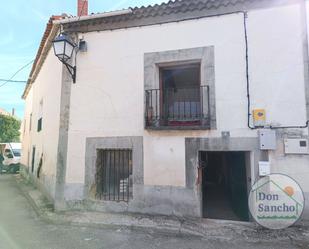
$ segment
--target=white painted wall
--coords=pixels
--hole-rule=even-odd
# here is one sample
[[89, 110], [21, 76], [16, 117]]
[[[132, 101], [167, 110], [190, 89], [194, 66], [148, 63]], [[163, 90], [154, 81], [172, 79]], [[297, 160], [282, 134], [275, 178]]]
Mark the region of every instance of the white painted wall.
[[[144, 168], [145, 184], [185, 186], [185, 153], [184, 137], [219, 136], [221, 131], [230, 131], [232, 136], [256, 136], [256, 132], [247, 130], [245, 63], [245, 54], [243, 20], [242, 13], [233, 15], [138, 28], [83, 34], [88, 44], [88, 52], [79, 54], [77, 84], [72, 87], [67, 177], [67, 183], [82, 183], [84, 179], [85, 157], [85, 137], [124, 136], [144, 136]], [[143, 127], [144, 90], [143, 71], [144, 67], [143, 60], [144, 53], [206, 46], [215, 45], [216, 101], [218, 130], [214, 131], [176, 132], [177, 131], [151, 132], [145, 131]], [[299, 6], [291, 6], [250, 12], [248, 18], [251, 94], [253, 108], [265, 108], [267, 112], [267, 121], [272, 124], [293, 125], [301, 125], [305, 123], [305, 102]], [[309, 158], [301, 158], [302, 164], [308, 164]], [[293, 160], [286, 164], [293, 164]]]
[[[267, 111], [267, 120], [273, 125], [294, 126], [305, 125], [306, 121], [306, 107], [303, 54], [302, 46], [303, 44], [303, 38], [301, 20], [301, 10], [299, 5], [289, 7], [277, 8], [261, 11], [254, 11], [249, 16], [249, 31], [250, 57], [251, 92], [253, 92], [252, 99], [252, 107], [257, 108], [265, 108]], [[309, 185], [306, 179], [309, 174], [309, 156], [293, 155], [284, 155], [283, 140], [278, 140], [278, 150], [269, 152], [269, 159], [271, 163], [271, 172], [287, 174], [299, 182], [305, 192], [309, 192]], [[303, 134], [308, 134], [308, 129], [302, 129]]]
[[[224, 16], [174, 23], [111, 31], [95, 32], [83, 34], [88, 46], [88, 52], [78, 54], [77, 83], [72, 86], [67, 172], [66, 179], [67, 183], [83, 183], [85, 168], [85, 137], [134, 136], [144, 136], [144, 181], [146, 185], [162, 185], [185, 186], [185, 137], [221, 137], [221, 131], [230, 131], [232, 137], [256, 137], [258, 132], [247, 129], [247, 111], [243, 14], [233, 14]], [[300, 10], [298, 4], [284, 7], [251, 11], [248, 16], [248, 27], [252, 108], [266, 108], [268, 123], [286, 125], [303, 125], [305, 121], [305, 103], [302, 49], [301, 45]], [[215, 59], [217, 130], [207, 131], [146, 131], [143, 126], [144, 112], [144, 53], [198, 47], [215, 46]], [[278, 165], [273, 168], [280, 171], [285, 164], [286, 169], [301, 178], [304, 166], [309, 165], [309, 157], [294, 158], [290, 157], [279, 161], [274, 154], [272, 159]], [[295, 163], [301, 164], [302, 169], [287, 166]], [[309, 192], [309, 186], [305, 187]]]
[[304, 88], [304, 72], [302, 42], [302, 31], [300, 5], [287, 7], [270, 9], [261, 11], [254, 11], [249, 14], [248, 28], [250, 59], [251, 92], [253, 92], [252, 99], [252, 107], [257, 108], [265, 108], [267, 111], [267, 119], [271, 124], [294, 125], [304, 125], [306, 121], [306, 116]]
[[33, 110], [33, 106], [32, 102], [33, 98], [33, 88], [31, 88], [26, 99], [25, 98], [25, 103], [24, 118], [21, 127], [21, 137], [22, 147], [21, 164], [26, 165], [24, 166], [30, 167], [30, 163], [31, 163], [30, 159], [31, 147], [31, 140], [30, 121], [30, 116]]
[[[230, 126], [245, 128], [246, 120], [245, 107], [245, 89], [241, 84], [245, 79], [244, 70], [245, 66], [242, 55], [244, 52], [242, 34], [242, 18], [239, 14], [220, 18], [214, 18], [139, 28], [85, 34], [85, 39], [88, 43], [88, 52], [79, 56], [78, 61], [78, 83], [72, 89], [68, 162], [67, 175], [67, 182], [79, 182], [84, 180], [85, 137], [94, 136], [130, 136], [134, 135], [145, 136], [144, 150], [145, 166], [145, 184], [168, 185], [184, 186], [184, 155], [167, 153], [165, 155], [164, 167], [154, 164], [158, 159], [154, 158], [152, 149], [158, 140], [165, 139], [165, 145], [160, 145], [162, 150], [184, 151], [184, 136], [190, 136], [193, 132], [173, 132], [176, 137], [173, 142], [166, 138], [169, 132], [152, 132], [151, 134], [144, 130], [143, 124], [144, 94], [144, 83], [143, 79], [144, 69], [144, 53], [216, 45], [216, 71], [218, 88], [228, 83], [237, 82], [231, 89], [234, 93], [243, 95], [242, 101], [237, 100], [230, 104], [240, 111], [237, 122], [230, 122]], [[224, 126], [222, 121], [225, 115], [233, 116], [221, 111], [224, 104], [224, 93], [218, 91], [217, 102], [218, 126]], [[167, 168], [175, 168], [179, 169], [170, 171], [174, 178], [153, 178], [153, 175], [158, 175]], [[234, 62], [228, 67], [224, 66], [228, 58]], [[197, 137], [208, 132], [196, 132]], [[231, 25], [236, 29], [232, 31], [229, 27]], [[177, 162], [178, 166], [170, 166]], [[75, 147], [78, 143], [80, 150]]]
[[[54, 193], [56, 170], [57, 154], [59, 130], [60, 110], [61, 76], [62, 78], [62, 65], [58, 60], [51, 48], [37, 78], [32, 86], [30, 91], [26, 99], [25, 119], [27, 119], [26, 123], [29, 128], [29, 117], [32, 112], [32, 127], [31, 132], [27, 127], [23, 140], [23, 152], [22, 163], [31, 169], [32, 151], [32, 147], [35, 146], [36, 150], [34, 172], [35, 176], [42, 154], [43, 156], [43, 163], [40, 180], [45, 186], [48, 191], [53, 197]], [[38, 120], [42, 115], [43, 121], [42, 130], [37, 133], [37, 124]], [[29, 151], [30, 159], [28, 160], [27, 155]]]

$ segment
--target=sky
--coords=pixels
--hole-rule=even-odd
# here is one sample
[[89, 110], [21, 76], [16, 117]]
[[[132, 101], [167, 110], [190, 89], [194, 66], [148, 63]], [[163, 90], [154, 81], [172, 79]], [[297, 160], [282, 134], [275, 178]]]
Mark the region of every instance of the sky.
[[[11, 0], [1, 2], [1, 10], [0, 21], [1, 25], [0, 40], [0, 79], [9, 79], [17, 71], [22, 67], [34, 59], [44, 31], [50, 16], [64, 13], [76, 15], [77, 9], [77, 0]], [[23, 119], [24, 103], [21, 97], [26, 83], [11, 83], [1, 86], [4, 82], [0, 80], [0, 108], [10, 111], [15, 108], [17, 117]], [[95, 13], [116, 10], [125, 8], [160, 3], [164, 0], [89, 0], [89, 13]], [[15, 76], [14, 80], [27, 81], [32, 64], [31, 64]]]

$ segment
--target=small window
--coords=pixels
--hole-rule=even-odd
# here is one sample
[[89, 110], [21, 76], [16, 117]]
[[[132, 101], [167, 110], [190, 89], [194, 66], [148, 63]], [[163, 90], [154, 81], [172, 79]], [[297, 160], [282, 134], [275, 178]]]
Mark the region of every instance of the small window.
[[42, 129], [42, 119], [41, 117], [38, 121], [37, 130], [39, 133]]
[[39, 104], [38, 115], [39, 119], [38, 120], [37, 130], [39, 133], [42, 129], [42, 125], [43, 109], [43, 100], [42, 98]]
[[98, 156], [97, 161], [96, 186], [97, 190], [96, 193], [96, 197], [100, 199], [112, 201], [124, 201], [128, 202], [132, 198], [133, 194], [133, 188], [132, 159], [132, 151], [125, 149], [117, 149], [115, 150], [98, 150], [97, 155]]
[[31, 112], [29, 119], [29, 131], [31, 131], [32, 125], [32, 114]]

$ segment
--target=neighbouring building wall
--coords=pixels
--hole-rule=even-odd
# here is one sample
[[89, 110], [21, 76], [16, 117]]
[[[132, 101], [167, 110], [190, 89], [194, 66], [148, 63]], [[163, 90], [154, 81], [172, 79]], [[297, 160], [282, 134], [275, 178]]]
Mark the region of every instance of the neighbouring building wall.
[[11, 116], [12, 114], [1, 108], [0, 109], [0, 114], [3, 115]]
[[[29, 171], [42, 185], [49, 196], [53, 198], [55, 194], [55, 189], [57, 157], [58, 142], [60, 114], [60, 100], [62, 73], [62, 65], [61, 65], [51, 48], [42, 67], [29, 93], [26, 98], [25, 118], [27, 127], [23, 139], [23, 151], [22, 164], [26, 165]], [[42, 128], [39, 132], [38, 127], [39, 119], [42, 119]], [[35, 152], [33, 168], [32, 167], [32, 155], [34, 146], [35, 148]], [[31, 129], [29, 129], [30, 121], [30, 114], [32, 114]], [[42, 162], [40, 171], [39, 169], [40, 161]]]
[[25, 101], [24, 117], [21, 128], [21, 139], [22, 147], [21, 164], [27, 167], [28, 168], [30, 167], [31, 159], [30, 152], [31, 154], [31, 135], [32, 123], [31, 116], [33, 109], [33, 104], [32, 106], [33, 98], [33, 87], [29, 92]]
[[[257, 131], [248, 129], [247, 124], [247, 93], [244, 26], [244, 15], [240, 13], [180, 22], [110, 31], [87, 33], [83, 35], [88, 47], [87, 53], [79, 53], [77, 60], [77, 82], [71, 89], [70, 121], [66, 175], [66, 200], [85, 199], [84, 192], [85, 174], [90, 169], [85, 167], [88, 156], [86, 138], [127, 137], [143, 137], [143, 176], [144, 194], [148, 194], [158, 201], [161, 194], [163, 200], [174, 196], [177, 200], [173, 204], [183, 203], [185, 198], [194, 205], [198, 203], [197, 197], [192, 197], [195, 193], [187, 189], [186, 152], [185, 138], [220, 138], [223, 131], [229, 131], [231, 138], [257, 138]], [[300, 6], [296, 5], [250, 11], [247, 20], [249, 57], [250, 95], [253, 108], [265, 108], [267, 113], [267, 123], [274, 125], [304, 125], [306, 121], [306, 102], [304, 76], [304, 66]], [[215, 81], [216, 129], [200, 131], [152, 131], [144, 129], [144, 93], [146, 76], [144, 77], [144, 58], [146, 53], [160, 53], [171, 50], [181, 50], [202, 47], [214, 47], [214, 59]], [[278, 150], [269, 154], [273, 172], [283, 172], [291, 175], [301, 184], [304, 191], [309, 193], [309, 186], [304, 178], [304, 173], [309, 173], [309, 156], [285, 156], [282, 151], [283, 142], [282, 137], [289, 135], [282, 131], [278, 137]], [[251, 177], [256, 178], [256, 165], [251, 165]], [[295, 131], [304, 136], [308, 136], [308, 129]], [[195, 208], [191, 213], [189, 203], [186, 210], [193, 215], [198, 213]], [[173, 213], [168, 207], [164, 212]], [[257, 162], [258, 158], [252, 158], [251, 162]], [[155, 212], [160, 212], [164, 209], [158, 208]], [[197, 168], [197, 161], [193, 163]], [[175, 193], [174, 188], [180, 191]]]

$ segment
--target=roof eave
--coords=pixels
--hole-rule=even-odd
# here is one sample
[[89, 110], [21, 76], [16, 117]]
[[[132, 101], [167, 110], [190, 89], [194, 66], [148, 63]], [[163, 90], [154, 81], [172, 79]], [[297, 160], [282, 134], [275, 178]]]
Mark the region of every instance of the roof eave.
[[125, 9], [121, 10], [107, 12], [95, 14], [87, 15], [88, 16], [72, 17], [53, 21], [54, 24], [65, 24], [69, 23], [85, 21], [90, 20], [103, 18], [116, 16], [129, 14], [133, 13], [133, 11], [130, 7], [129, 9]]
[[26, 99], [27, 96], [30, 90], [33, 83], [37, 77], [43, 64], [52, 45], [52, 42], [56, 36], [58, 32], [60, 26], [59, 24], [55, 24], [54, 25], [53, 20], [63, 18], [60, 16], [52, 16], [50, 19], [43, 36], [41, 42], [40, 48], [39, 48], [29, 76], [27, 82], [26, 86], [22, 95], [22, 99]]

